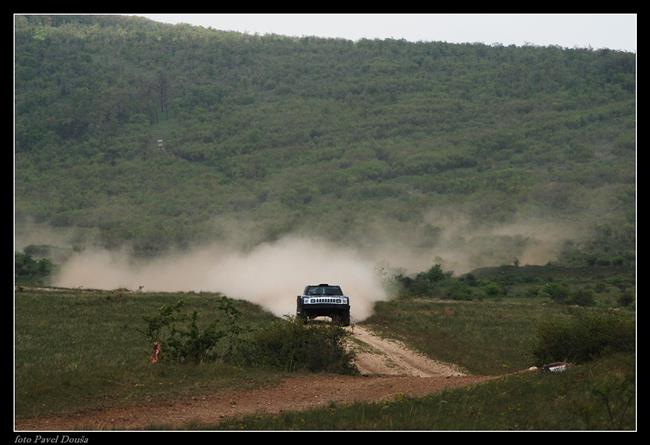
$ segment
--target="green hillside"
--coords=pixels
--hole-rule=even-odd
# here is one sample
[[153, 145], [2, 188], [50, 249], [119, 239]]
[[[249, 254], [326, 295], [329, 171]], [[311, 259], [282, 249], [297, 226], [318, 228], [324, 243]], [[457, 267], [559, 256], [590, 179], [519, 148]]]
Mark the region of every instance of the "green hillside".
[[635, 54], [617, 51], [542, 47], [489, 46], [481, 44], [412, 43], [401, 40], [350, 40], [247, 35], [184, 25], [166, 25], [139, 18], [78, 16], [17, 16], [15, 25], [16, 215], [18, 224], [28, 219], [58, 227], [84, 228], [100, 244], [112, 248], [128, 242], [138, 254], [152, 254], [226, 236], [226, 221], [249, 226], [253, 243], [292, 233], [316, 234], [332, 240], [348, 242], [365, 235], [372, 237], [377, 223], [392, 233], [412, 233], [414, 246], [436, 246], [441, 227], [427, 215], [434, 208], [462, 215], [468, 228], [492, 227], [527, 219], [579, 224], [580, 234], [566, 250], [562, 261], [580, 263], [598, 258], [624, 258], [627, 265], [634, 260], [635, 228]]

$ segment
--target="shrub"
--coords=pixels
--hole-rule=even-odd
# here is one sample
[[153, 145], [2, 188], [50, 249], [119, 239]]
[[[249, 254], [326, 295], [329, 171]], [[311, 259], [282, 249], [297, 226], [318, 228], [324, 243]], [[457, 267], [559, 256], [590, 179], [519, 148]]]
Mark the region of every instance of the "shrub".
[[212, 361], [232, 355], [236, 345], [239, 341], [239, 335], [244, 332], [239, 323], [240, 313], [228, 298], [221, 298], [219, 308], [225, 315], [224, 320], [215, 320], [205, 327], [201, 328], [198, 322], [199, 315], [195, 310], [190, 317], [180, 311], [184, 305], [184, 300], [179, 300], [175, 305], [163, 305], [156, 316], [143, 318], [147, 323], [147, 327], [144, 333], [149, 342], [159, 342], [161, 346], [162, 358], [168, 358], [177, 362], [184, 363], [188, 362], [197, 363]]
[[474, 287], [478, 285], [479, 284], [477, 279], [476, 278], [472, 273], [469, 273], [460, 278], [460, 280], [464, 281], [470, 286]]
[[541, 324], [538, 330], [538, 338], [533, 354], [539, 364], [557, 361], [566, 360], [576, 363], [582, 363], [613, 352], [632, 352], [635, 348], [635, 337], [634, 320], [613, 314], [581, 314], [568, 321], [551, 321]]
[[567, 302], [569, 304], [573, 304], [581, 306], [591, 306], [595, 305], [595, 301], [594, 296], [592, 291], [584, 289], [580, 289], [571, 295]]
[[452, 272], [446, 272], [441, 268], [440, 264], [436, 264], [424, 272], [417, 273], [413, 278], [399, 274], [395, 276], [396, 281], [401, 285], [402, 289], [401, 294], [405, 296], [431, 296], [439, 289], [439, 285], [451, 278]]
[[253, 340], [253, 349], [248, 351], [249, 359], [257, 363], [290, 372], [302, 371], [321, 372], [328, 372], [344, 374], [353, 374], [358, 371], [352, 363], [354, 356], [351, 351], [347, 351], [344, 345], [345, 338], [349, 335], [346, 330], [338, 326], [327, 324], [307, 324], [292, 317], [287, 320], [278, 321], [271, 326], [255, 333]]
[[200, 329], [197, 323], [198, 315], [195, 310], [191, 317], [191, 322], [189, 328], [185, 329], [172, 327], [169, 337], [165, 339], [165, 344], [164, 351], [168, 355], [175, 361], [180, 362], [189, 362], [200, 363], [206, 361], [214, 361], [217, 357], [216, 353], [214, 349], [218, 342], [224, 337], [225, 333], [221, 330], [217, 330], [215, 322], [204, 329]]
[[443, 271], [440, 264], [436, 264], [425, 272], [417, 274], [417, 277], [421, 277], [425, 279], [430, 282], [438, 282], [443, 280], [450, 275]]
[[460, 280], [455, 280], [448, 285], [446, 289], [445, 296], [450, 299], [457, 300], [472, 300], [474, 293], [471, 287]]
[[542, 287], [542, 294], [547, 296], [551, 298], [554, 302], [559, 303], [564, 303], [567, 301], [569, 294], [569, 290], [567, 286], [562, 284], [554, 283], [548, 283]]
[[631, 291], [627, 290], [623, 292], [622, 292], [618, 299], [618, 305], [626, 307], [634, 303], [635, 299], [634, 295]]
[[493, 298], [503, 296], [507, 293], [506, 292], [505, 288], [494, 282], [491, 282], [484, 286], [484, 289], [486, 296]]
[[181, 312], [185, 302], [181, 300], [173, 305], [163, 305], [154, 317], [144, 317], [147, 327], [143, 332], [150, 343], [159, 342], [161, 347], [161, 360], [169, 360], [181, 363], [199, 363], [219, 360], [223, 362], [246, 367], [270, 367], [289, 372], [305, 371], [350, 374], [356, 373], [357, 369], [352, 362], [355, 354], [346, 350], [344, 342], [349, 332], [338, 326], [327, 324], [307, 324], [293, 318], [277, 321], [270, 326], [254, 331], [243, 328], [240, 319], [240, 313], [229, 299], [221, 298], [219, 309], [224, 316], [203, 327], [199, 326], [199, 315], [195, 310], [190, 317]]

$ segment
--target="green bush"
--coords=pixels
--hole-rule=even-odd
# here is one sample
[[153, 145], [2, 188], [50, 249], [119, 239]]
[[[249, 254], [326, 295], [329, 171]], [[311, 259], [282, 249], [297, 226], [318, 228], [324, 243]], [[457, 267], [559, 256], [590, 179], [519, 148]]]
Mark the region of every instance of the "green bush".
[[170, 335], [166, 341], [165, 353], [169, 355], [173, 360], [181, 363], [186, 362], [200, 363], [206, 361], [213, 361], [217, 358], [214, 348], [226, 333], [216, 329], [216, 325], [212, 324], [204, 329], [200, 329], [197, 323], [198, 319], [198, 313], [194, 311], [191, 317], [191, 322], [188, 329], [179, 329], [173, 328]]
[[405, 276], [399, 273], [395, 277], [396, 282], [401, 286], [401, 295], [406, 296], [434, 296], [443, 284], [451, 279], [452, 272], [445, 272], [442, 268], [440, 264], [436, 264], [426, 271], [418, 273], [413, 277]]
[[565, 360], [576, 363], [586, 362], [601, 356], [616, 352], [633, 352], [635, 348], [635, 331], [634, 320], [614, 314], [581, 314], [568, 321], [551, 321], [541, 324], [538, 330], [538, 338], [533, 354], [539, 364]]
[[170, 360], [181, 363], [197, 363], [213, 361], [227, 358], [232, 354], [240, 340], [240, 335], [246, 331], [240, 326], [239, 319], [241, 314], [227, 298], [221, 298], [219, 308], [224, 315], [224, 319], [214, 320], [207, 326], [200, 327], [198, 322], [199, 316], [195, 310], [190, 317], [181, 312], [185, 301], [179, 300], [175, 305], [163, 305], [156, 316], [143, 318], [147, 323], [147, 328], [144, 333], [150, 343], [159, 342], [161, 347], [161, 360], [169, 357]]
[[595, 305], [595, 299], [592, 291], [584, 289], [580, 289], [572, 294], [567, 301], [568, 304], [573, 304], [581, 306], [591, 306]]
[[474, 296], [474, 292], [468, 285], [463, 282], [459, 280], [454, 280], [447, 288], [445, 294], [447, 298], [455, 300], [472, 300]]
[[279, 320], [268, 327], [254, 331], [243, 327], [240, 321], [240, 313], [228, 298], [221, 298], [219, 309], [223, 316], [206, 325], [200, 326], [198, 313], [194, 310], [191, 316], [183, 313], [184, 301], [180, 299], [175, 305], [163, 305], [154, 317], [144, 317], [148, 327], [143, 332], [150, 343], [159, 342], [161, 347], [161, 360], [169, 360], [180, 363], [197, 363], [219, 361], [245, 367], [268, 367], [290, 372], [304, 371], [352, 374], [358, 372], [352, 363], [353, 353], [345, 349], [344, 340], [349, 334], [341, 327], [328, 324], [307, 324], [297, 319]]
[[499, 285], [499, 284], [494, 282], [490, 282], [485, 286], [484, 287], [485, 294], [489, 297], [494, 298], [505, 296], [507, 292], [504, 286]]
[[286, 320], [278, 321], [270, 327], [256, 332], [253, 338], [253, 348], [248, 350], [249, 361], [289, 372], [303, 371], [318, 372], [328, 372], [344, 374], [356, 374], [358, 369], [352, 364], [353, 352], [345, 350], [344, 341], [349, 334], [346, 330], [338, 326], [327, 324], [307, 324], [294, 318]]
[[557, 303], [566, 303], [568, 299], [569, 295], [569, 290], [567, 286], [562, 284], [554, 283], [548, 283], [542, 287], [541, 294], [547, 296]]

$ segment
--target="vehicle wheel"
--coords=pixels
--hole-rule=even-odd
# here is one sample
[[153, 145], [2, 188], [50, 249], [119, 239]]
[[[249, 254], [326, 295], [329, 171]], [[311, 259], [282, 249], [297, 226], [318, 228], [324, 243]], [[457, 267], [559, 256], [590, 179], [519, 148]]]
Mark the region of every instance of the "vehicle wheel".
[[334, 325], [335, 324], [339, 326], [349, 326], [350, 324], [350, 315], [348, 314], [340, 314], [342, 315], [337, 315], [332, 317], [332, 321]]

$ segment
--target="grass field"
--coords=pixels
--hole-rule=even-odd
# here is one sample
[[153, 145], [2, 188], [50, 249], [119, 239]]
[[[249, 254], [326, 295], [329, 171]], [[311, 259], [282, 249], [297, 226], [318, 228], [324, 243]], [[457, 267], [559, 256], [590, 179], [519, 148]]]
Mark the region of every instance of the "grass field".
[[[144, 316], [152, 316], [162, 304], [172, 304], [182, 298], [189, 309], [198, 311], [202, 324], [218, 318], [221, 295], [206, 293], [145, 293], [114, 291], [60, 290], [53, 291], [23, 289], [15, 294], [15, 316], [16, 418], [22, 418], [196, 395], [221, 389], [250, 388], [278, 383], [287, 373], [258, 367], [239, 368], [215, 362], [197, 365], [162, 362], [154, 366], [148, 363], [151, 347], [141, 330], [145, 328]], [[217, 427], [224, 429], [627, 429], [634, 427], [634, 401], [630, 402], [630, 391], [634, 392], [634, 355], [619, 354], [575, 367], [561, 376], [536, 373], [517, 374], [471, 388], [446, 392], [421, 399], [401, 399], [387, 403], [335, 406], [304, 412], [231, 420]], [[473, 374], [502, 375], [527, 368], [534, 363], [532, 352], [541, 321], [568, 319], [581, 312], [606, 312], [614, 309], [598, 307], [572, 307], [534, 298], [452, 302], [418, 298], [404, 298], [377, 304], [374, 315], [364, 323], [385, 336], [398, 339], [431, 357], [460, 365]], [[258, 307], [243, 301], [233, 300], [246, 325], [258, 328], [270, 325], [277, 318]], [[634, 318], [633, 309], [616, 309], [617, 313]], [[192, 425], [186, 429], [212, 429], [217, 425]]]
[[[385, 336], [400, 339], [415, 349], [433, 358], [457, 364], [474, 374], [498, 375], [528, 368], [534, 364], [532, 352], [537, 336], [538, 325], [543, 321], [568, 319], [574, 314], [586, 311], [605, 311], [609, 309], [574, 307], [555, 304], [542, 299], [521, 299], [512, 298], [499, 301], [488, 300], [480, 301], [443, 301], [427, 299], [403, 299], [377, 303], [375, 307], [375, 314], [364, 323]], [[620, 311], [632, 315], [633, 311]]]
[[[194, 365], [161, 362], [153, 366], [148, 362], [152, 347], [139, 330], [146, 328], [142, 317], [153, 315], [161, 305], [174, 303], [182, 298], [190, 310], [197, 310], [205, 323], [218, 314], [219, 294], [165, 293], [133, 293], [114, 291], [41, 291], [25, 290], [15, 294], [15, 364], [16, 418], [48, 414], [63, 413], [81, 409], [190, 395], [221, 388], [243, 388], [273, 383], [282, 376], [279, 372], [261, 369], [242, 369], [217, 363]], [[258, 327], [271, 323], [276, 317], [256, 306], [243, 301], [234, 301], [247, 324]]]
[[[288, 412], [273, 416], [252, 416], [226, 421], [216, 425], [187, 424], [187, 429], [256, 430], [626, 430], [635, 429], [634, 370], [634, 356], [627, 354], [611, 356], [586, 365], [577, 366], [562, 374], [543, 373], [539, 372], [514, 375], [472, 387], [450, 390], [421, 398], [399, 398], [392, 401], [372, 404], [360, 403], [345, 406], [335, 405], [303, 412]], [[165, 427], [152, 425], [151, 429], [160, 429]]]

